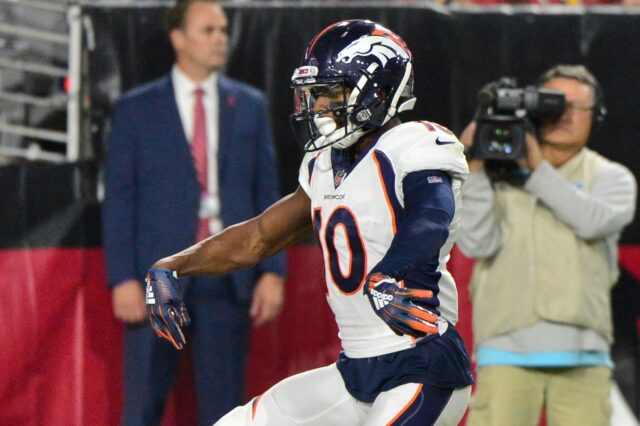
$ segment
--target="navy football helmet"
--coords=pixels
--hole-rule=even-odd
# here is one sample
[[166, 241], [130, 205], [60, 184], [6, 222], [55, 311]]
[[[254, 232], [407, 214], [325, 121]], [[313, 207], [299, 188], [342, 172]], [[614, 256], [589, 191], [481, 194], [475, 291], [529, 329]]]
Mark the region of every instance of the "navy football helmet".
[[413, 94], [412, 54], [400, 37], [381, 25], [367, 20], [349, 20], [333, 24], [322, 31], [309, 44], [300, 67], [295, 70], [292, 78], [295, 112], [291, 117], [293, 125], [304, 130], [306, 134], [305, 151], [315, 151], [331, 145], [342, 150], [352, 145], [365, 134], [382, 126], [399, 112], [412, 109], [416, 100]]

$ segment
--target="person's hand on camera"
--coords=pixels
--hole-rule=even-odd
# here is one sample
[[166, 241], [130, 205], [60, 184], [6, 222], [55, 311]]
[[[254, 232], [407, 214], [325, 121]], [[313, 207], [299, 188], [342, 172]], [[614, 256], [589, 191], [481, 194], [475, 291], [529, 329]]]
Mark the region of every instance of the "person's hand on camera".
[[518, 164], [522, 167], [526, 168], [533, 172], [538, 168], [544, 159], [542, 155], [542, 151], [539, 143], [537, 138], [531, 133], [527, 132], [526, 135], [526, 149], [527, 153], [525, 158], [518, 160]]
[[[459, 140], [465, 146], [465, 150], [468, 151], [473, 147], [473, 141], [476, 129], [476, 122], [472, 121], [467, 126], [462, 133]], [[473, 158], [469, 158], [468, 163], [470, 172], [479, 171], [484, 168], [484, 161], [479, 159]]]

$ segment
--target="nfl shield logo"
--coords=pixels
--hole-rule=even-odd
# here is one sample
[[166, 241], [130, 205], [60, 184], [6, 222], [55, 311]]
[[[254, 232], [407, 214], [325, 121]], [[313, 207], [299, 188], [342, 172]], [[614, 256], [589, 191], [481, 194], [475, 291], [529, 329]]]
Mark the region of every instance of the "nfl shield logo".
[[335, 174], [334, 179], [334, 187], [337, 188], [343, 181], [347, 174], [348, 173], [344, 170], [340, 170]]

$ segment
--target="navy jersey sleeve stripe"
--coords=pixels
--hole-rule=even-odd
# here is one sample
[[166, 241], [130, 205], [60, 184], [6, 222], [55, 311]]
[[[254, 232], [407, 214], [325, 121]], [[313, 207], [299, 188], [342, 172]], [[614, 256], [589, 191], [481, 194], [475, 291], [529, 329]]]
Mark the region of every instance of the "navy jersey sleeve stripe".
[[309, 161], [308, 166], [308, 182], [310, 186], [311, 182], [311, 181], [315, 163], [317, 156], [316, 156]]
[[441, 248], [445, 243], [449, 235], [449, 226], [455, 211], [455, 202], [450, 178], [447, 173], [437, 170], [426, 170], [412, 173], [406, 176], [403, 182], [403, 189], [405, 205], [405, 219], [399, 227], [390, 247], [381, 261], [373, 268], [371, 272], [380, 272], [401, 281], [408, 273], [416, 269], [423, 269], [426, 264], [434, 272], [438, 264], [437, 260]]
[[451, 220], [455, 212], [455, 201], [453, 191], [451, 185], [451, 179], [447, 172], [439, 170], [425, 170], [411, 173], [406, 176], [403, 181], [403, 190], [405, 202], [405, 208], [407, 212], [415, 209], [426, 208], [433, 208], [442, 210], [448, 214]]

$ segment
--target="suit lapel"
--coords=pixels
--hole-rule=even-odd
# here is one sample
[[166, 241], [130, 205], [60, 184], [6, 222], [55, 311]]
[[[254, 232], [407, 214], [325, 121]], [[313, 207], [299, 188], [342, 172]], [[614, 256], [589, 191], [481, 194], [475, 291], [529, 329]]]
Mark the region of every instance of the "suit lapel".
[[173, 145], [175, 147], [167, 152], [179, 152], [179, 157], [173, 160], [182, 166], [192, 170], [193, 182], [197, 182], [197, 177], [190, 146], [187, 140], [178, 108], [171, 77], [169, 73], [160, 84], [158, 88], [157, 106], [153, 112], [157, 115], [152, 119], [158, 123], [158, 140], [165, 144]]
[[160, 86], [160, 91], [158, 100], [160, 104], [156, 110], [159, 116], [156, 122], [164, 124], [164, 129], [168, 132], [166, 136], [171, 142], [179, 144], [190, 155], [189, 145], [187, 141], [179, 112], [170, 73], [165, 79]]
[[218, 81], [219, 113], [218, 162], [219, 185], [221, 189], [225, 181], [226, 169], [226, 165], [229, 164], [228, 159], [231, 144], [233, 143], [234, 137], [235, 121], [237, 101], [236, 96], [228, 80], [221, 74], [219, 74]]
[[[156, 112], [159, 116], [157, 121], [164, 124], [164, 128], [167, 132], [161, 137], [171, 144], [175, 144], [177, 149], [181, 154], [183, 164], [188, 164], [193, 165], [193, 158], [191, 154], [191, 148], [186, 136], [178, 108], [178, 103], [176, 100], [176, 95], [173, 89], [173, 84], [170, 73], [160, 87], [160, 95], [158, 99], [159, 104]], [[197, 179], [196, 175], [195, 166], [192, 167], [195, 179]]]

